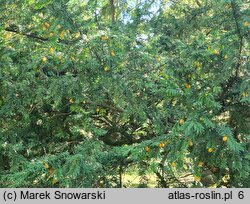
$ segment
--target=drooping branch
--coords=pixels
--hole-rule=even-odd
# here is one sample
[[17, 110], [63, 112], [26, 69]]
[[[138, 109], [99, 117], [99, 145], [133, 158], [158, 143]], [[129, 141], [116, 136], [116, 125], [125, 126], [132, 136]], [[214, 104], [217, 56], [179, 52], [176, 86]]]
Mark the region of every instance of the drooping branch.
[[[224, 85], [223, 83], [222, 86], [222, 91], [220, 95], [220, 100], [222, 103], [222, 105], [225, 106], [225, 102], [227, 98], [227, 95], [229, 90], [239, 79], [239, 71], [241, 64], [241, 58], [244, 44], [243, 41], [243, 36], [240, 27], [239, 22], [239, 18], [237, 10], [237, 5], [235, 1], [233, 0], [231, 2], [232, 11], [232, 15], [234, 20], [239, 41], [238, 40], [239, 45], [238, 52], [238, 58], [237, 62], [235, 66], [235, 75], [231, 76]], [[222, 110], [225, 108], [223, 106], [223, 109]]]
[[[42, 43], [44, 43], [50, 41], [50, 39], [45, 37], [42, 37], [34, 33], [30, 32], [23, 32], [15, 28], [8, 27], [4, 29], [6, 32], [10, 32], [14, 33], [18, 35], [24, 36], [28, 38], [36, 40]], [[57, 42], [59, 43], [66, 44], [66, 45], [75, 43], [77, 40], [78, 39], [74, 40], [69, 41], [69, 40], [58, 39]]]
[[236, 28], [237, 34], [238, 32], [239, 43], [238, 60], [237, 64], [236, 65], [236, 71], [235, 75], [238, 76], [239, 74], [239, 69], [241, 65], [241, 58], [243, 47], [243, 35], [242, 35], [239, 23], [239, 17], [237, 11], [237, 6], [235, 1], [231, 1], [232, 11], [233, 17], [235, 22]]
[[49, 39], [47, 38], [41, 37], [36, 35], [32, 33], [26, 33], [16, 30], [18, 29], [10, 28], [5, 28], [5, 31], [14, 33], [19, 35], [26, 36], [28, 38], [30, 38], [44, 42], [49, 41]]
[[111, 13], [112, 23], [115, 23], [115, 4], [114, 0], [110, 0]]
[[170, 152], [165, 152], [164, 156], [162, 158], [161, 163], [160, 161], [159, 166], [160, 170], [155, 172], [156, 176], [159, 178], [161, 186], [162, 187], [167, 188], [168, 186], [169, 188], [168, 183], [165, 178], [165, 162], [167, 159], [168, 153]]

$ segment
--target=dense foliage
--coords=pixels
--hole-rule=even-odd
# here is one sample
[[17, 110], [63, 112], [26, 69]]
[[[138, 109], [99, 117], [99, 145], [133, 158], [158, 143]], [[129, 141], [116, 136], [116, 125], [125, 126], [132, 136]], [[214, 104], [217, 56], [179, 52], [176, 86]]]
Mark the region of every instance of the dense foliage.
[[[203, 186], [250, 187], [250, 142], [250, 71], [249, 67], [250, 45], [250, 2], [246, 0], [190, 0], [168, 1], [146, 0], [142, 1], [106, 0], [99, 1], [95, 0], [5, 0], [0, 3], [0, 187], [122, 187], [122, 174], [132, 167], [139, 170], [142, 186], [147, 182], [146, 176], [148, 172], [152, 172], [158, 177], [158, 187], [180, 186], [190, 187]], [[186, 174], [192, 174], [193, 182], [184, 182], [179, 179]]]

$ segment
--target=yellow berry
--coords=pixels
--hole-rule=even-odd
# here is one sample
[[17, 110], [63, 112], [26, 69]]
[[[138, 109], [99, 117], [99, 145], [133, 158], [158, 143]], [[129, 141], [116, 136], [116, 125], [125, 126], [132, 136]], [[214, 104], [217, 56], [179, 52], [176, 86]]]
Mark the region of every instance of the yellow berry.
[[48, 163], [45, 163], [44, 165], [47, 170], [49, 167]]
[[212, 148], [208, 148], [208, 152], [211, 153], [215, 150]]
[[49, 35], [51, 38], [53, 36], [53, 32], [50, 32]]
[[42, 30], [45, 30], [43, 31], [47, 30], [46, 26], [43, 25], [42, 28]]
[[187, 83], [184, 84], [187, 89], [190, 89], [192, 87]]
[[41, 17], [42, 19], [44, 15], [41, 11], [39, 14], [40, 19]]
[[191, 141], [189, 141], [189, 146], [192, 147], [193, 146], [193, 142]]
[[160, 143], [159, 144], [158, 146], [161, 148], [164, 148], [165, 144], [162, 142]]
[[202, 66], [202, 65], [199, 61], [195, 61], [194, 64], [195, 67], [197, 68], [201, 68]]
[[248, 27], [249, 26], [249, 22], [245, 21], [243, 24], [243, 26]]
[[198, 165], [200, 167], [202, 167], [204, 164], [204, 162], [199, 162]]
[[55, 49], [51, 48], [49, 49], [50, 53], [53, 53], [55, 51], [53, 50]]
[[214, 49], [213, 52], [214, 55], [218, 55], [219, 53], [220, 52], [216, 49]]
[[60, 38], [63, 39], [64, 39], [65, 31], [62, 31], [60, 34]]
[[243, 92], [242, 95], [243, 97], [247, 97], [248, 95], [248, 93], [247, 92]]
[[161, 58], [159, 57], [157, 57], [157, 61], [160, 62], [161, 60]]
[[51, 183], [54, 185], [55, 184], [58, 182], [57, 179], [52, 179]]
[[109, 71], [109, 69], [106, 65], [106, 67], [104, 67], [104, 71], [107, 71], [105, 72]]
[[194, 180], [198, 182], [201, 180], [201, 177], [197, 176], [194, 176]]
[[62, 56], [60, 55], [58, 55], [58, 59], [61, 60], [62, 60]]
[[114, 56], [116, 55], [114, 51], [112, 51], [111, 54], [111, 56], [115, 57]]
[[58, 23], [57, 28], [60, 29], [61, 27], [60, 23], [59, 25]]
[[176, 162], [172, 162], [171, 165], [172, 167], [176, 167]]
[[228, 55], [226, 55], [225, 54], [224, 59], [228, 59]]
[[185, 121], [183, 120], [185, 119], [180, 119], [179, 122], [180, 125], [183, 125]]
[[105, 41], [106, 40], [108, 39], [107, 36], [101, 36], [101, 40]]
[[150, 147], [146, 146], [145, 149], [146, 152], [150, 152]]
[[44, 55], [44, 57], [42, 57], [42, 61], [45, 62], [47, 61], [47, 59]]
[[79, 38], [80, 36], [80, 32], [76, 32], [78, 33], [74, 33], [74, 38]]
[[70, 103], [74, 103], [74, 99], [72, 98], [70, 98], [69, 101]]
[[48, 171], [50, 175], [53, 174], [54, 171], [53, 168], [49, 168], [51, 169], [48, 169]]
[[96, 108], [96, 113], [99, 113], [100, 111], [100, 109], [98, 108]]
[[225, 135], [223, 138], [223, 140], [225, 143], [228, 139], [229, 138]]
[[50, 26], [51, 25], [47, 22], [46, 22], [43, 24], [47, 27], [45, 28], [49, 28]]

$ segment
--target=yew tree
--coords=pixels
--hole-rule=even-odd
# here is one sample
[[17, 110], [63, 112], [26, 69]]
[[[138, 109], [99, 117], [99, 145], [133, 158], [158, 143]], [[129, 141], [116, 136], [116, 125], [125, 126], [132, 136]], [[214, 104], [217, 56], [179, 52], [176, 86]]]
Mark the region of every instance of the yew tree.
[[[32, 0], [18, 1], [7, 0], [0, 3], [0, 171], [0, 187], [122, 187], [123, 176], [128, 168], [138, 168], [141, 176], [153, 171], [158, 180], [158, 187], [196, 187], [204, 186], [249, 187], [250, 159], [250, 71], [249, 66], [250, 44], [250, 2], [246, 0], [190, 0], [170, 1], [146, 0], [142, 1], [104, 0], [100, 1], [88, 0]], [[185, 174], [192, 174], [192, 183], [179, 180]]]

